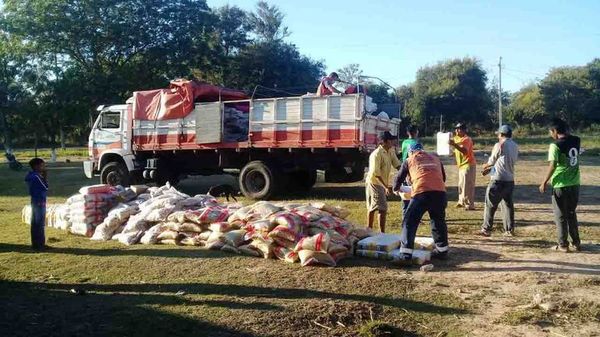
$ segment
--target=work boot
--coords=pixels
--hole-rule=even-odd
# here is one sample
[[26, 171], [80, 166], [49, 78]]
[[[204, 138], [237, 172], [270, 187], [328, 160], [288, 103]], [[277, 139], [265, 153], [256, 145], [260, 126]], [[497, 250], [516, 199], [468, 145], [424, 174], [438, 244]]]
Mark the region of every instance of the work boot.
[[556, 245], [551, 248], [552, 250], [560, 252], [567, 253], [569, 252], [569, 248], [564, 246]]
[[481, 229], [477, 234], [478, 236], [489, 237], [491, 236], [491, 232], [488, 231], [484, 229]]
[[447, 260], [448, 258], [448, 251], [441, 252], [436, 249], [432, 249], [434, 250], [431, 253], [431, 257], [432, 259]]

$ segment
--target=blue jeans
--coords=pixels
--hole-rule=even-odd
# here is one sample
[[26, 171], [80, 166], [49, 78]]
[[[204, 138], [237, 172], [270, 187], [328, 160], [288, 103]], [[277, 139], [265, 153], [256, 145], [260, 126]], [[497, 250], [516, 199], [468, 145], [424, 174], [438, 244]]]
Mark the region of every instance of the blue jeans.
[[400, 251], [405, 254], [412, 255], [417, 230], [420, 222], [425, 212], [428, 212], [431, 220], [431, 230], [437, 251], [444, 252], [448, 250], [448, 236], [447, 225], [445, 219], [445, 211], [447, 204], [447, 197], [445, 192], [437, 191], [430, 191], [417, 194], [413, 196], [405, 213], [402, 224], [401, 243]]
[[33, 248], [43, 248], [45, 244], [45, 226], [46, 206], [45, 202], [37, 202], [32, 201], [31, 204], [32, 211], [31, 230], [31, 242]]

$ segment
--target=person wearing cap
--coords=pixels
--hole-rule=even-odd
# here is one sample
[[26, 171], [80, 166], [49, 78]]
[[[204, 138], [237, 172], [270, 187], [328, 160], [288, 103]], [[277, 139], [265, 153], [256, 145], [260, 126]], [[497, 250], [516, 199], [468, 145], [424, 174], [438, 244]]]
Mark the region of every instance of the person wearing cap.
[[445, 211], [447, 204], [446, 188], [445, 183], [446, 177], [444, 168], [438, 156], [424, 151], [422, 145], [417, 143], [410, 146], [408, 159], [403, 163], [398, 174], [394, 179], [393, 192], [399, 192], [402, 184], [408, 178], [412, 184], [412, 197], [402, 222], [401, 245], [400, 249], [401, 257], [399, 264], [411, 264], [414, 243], [418, 227], [423, 216], [427, 211], [431, 220], [431, 229], [435, 247], [432, 253], [433, 258], [445, 259], [448, 254], [448, 233], [445, 218]]
[[332, 93], [342, 94], [344, 94], [332, 85], [336, 82], [339, 82], [339, 77], [337, 73], [336, 72], [332, 72], [329, 76], [323, 77], [318, 87], [317, 92], [317, 96], [326, 96], [334, 94]]
[[506, 236], [513, 236], [515, 227], [514, 214], [513, 192], [514, 188], [514, 168], [518, 158], [518, 147], [512, 138], [512, 128], [508, 125], [502, 125], [498, 130], [498, 141], [494, 146], [491, 155], [485, 165], [484, 163], [482, 174], [485, 175], [490, 174], [490, 182], [486, 190], [484, 214], [484, 219], [480, 234], [484, 236], [490, 236], [493, 226], [494, 215], [501, 201], [502, 203], [502, 208], [504, 231]]
[[455, 127], [455, 137], [449, 141], [449, 145], [454, 147], [455, 156], [459, 174], [458, 185], [458, 202], [456, 205], [457, 208], [463, 207], [467, 210], [475, 210], [475, 204], [474, 200], [475, 196], [476, 174], [476, 162], [473, 147], [473, 141], [467, 134], [467, 129], [465, 123], [458, 123]]
[[394, 168], [399, 169], [400, 162], [395, 153], [394, 148], [397, 137], [386, 131], [380, 137], [380, 145], [369, 155], [369, 166], [367, 176], [365, 181], [366, 203], [368, 214], [368, 227], [373, 228], [375, 213], [379, 213], [378, 221], [381, 233], [385, 232], [386, 217], [388, 208], [387, 199], [387, 195], [391, 194], [392, 190], [389, 184], [391, 169]]

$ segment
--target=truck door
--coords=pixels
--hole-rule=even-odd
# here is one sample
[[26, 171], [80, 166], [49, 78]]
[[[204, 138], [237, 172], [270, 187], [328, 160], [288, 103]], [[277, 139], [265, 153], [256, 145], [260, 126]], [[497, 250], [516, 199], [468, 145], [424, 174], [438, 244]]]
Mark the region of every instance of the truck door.
[[114, 109], [103, 110], [92, 132], [92, 148], [99, 153], [94, 153], [94, 157], [98, 157], [101, 152], [108, 149], [123, 149], [124, 134], [123, 115], [125, 111]]

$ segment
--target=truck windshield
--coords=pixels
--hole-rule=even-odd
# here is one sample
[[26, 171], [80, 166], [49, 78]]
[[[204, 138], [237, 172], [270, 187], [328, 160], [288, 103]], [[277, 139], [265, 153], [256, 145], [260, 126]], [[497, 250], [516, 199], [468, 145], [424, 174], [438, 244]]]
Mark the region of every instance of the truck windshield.
[[106, 129], [119, 129], [120, 127], [120, 112], [109, 111], [102, 113], [101, 122], [101, 128]]

